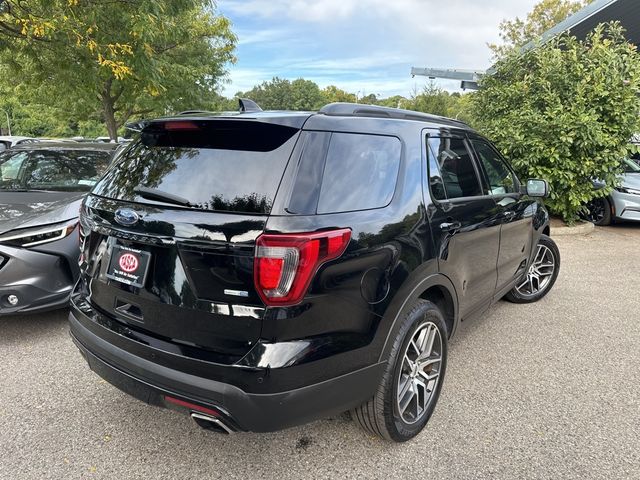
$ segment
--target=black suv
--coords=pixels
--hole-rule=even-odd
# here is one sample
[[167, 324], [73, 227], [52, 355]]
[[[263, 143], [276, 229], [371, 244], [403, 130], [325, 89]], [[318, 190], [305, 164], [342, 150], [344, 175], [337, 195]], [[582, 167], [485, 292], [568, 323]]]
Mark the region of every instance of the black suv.
[[432, 414], [443, 383], [447, 358], [447, 343], [460, 323], [478, 315], [503, 296], [514, 302], [535, 302], [551, 289], [559, 271], [559, 251], [549, 236], [549, 215], [537, 198], [548, 194], [546, 181], [521, 182], [492, 145], [461, 122], [403, 110], [350, 104], [329, 104], [316, 113], [264, 112], [249, 103], [239, 114], [194, 113], [140, 123], [140, 136], [126, 149], [85, 200], [81, 212], [81, 278], [72, 297], [71, 336], [93, 370], [109, 382], [147, 403], [187, 411], [201, 426], [220, 431], [272, 431], [346, 411], [368, 431], [394, 441], [406, 441], [420, 432]]

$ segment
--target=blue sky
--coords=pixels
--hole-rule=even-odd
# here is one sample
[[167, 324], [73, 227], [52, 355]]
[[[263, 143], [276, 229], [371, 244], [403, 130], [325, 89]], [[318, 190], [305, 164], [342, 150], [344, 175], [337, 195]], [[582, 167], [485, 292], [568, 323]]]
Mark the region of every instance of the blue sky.
[[[218, 11], [232, 20], [234, 32], [239, 36], [237, 51], [238, 62], [230, 67], [229, 84], [224, 87], [224, 95], [232, 96], [238, 91], [246, 91], [256, 84], [276, 76], [292, 80], [301, 77], [315, 81], [322, 87], [332, 84], [360, 95], [373, 93], [384, 97], [397, 94], [408, 96], [414, 88], [421, 88], [427, 80], [423, 77], [410, 78], [410, 66], [424, 66], [450, 68], [483, 69], [490, 66], [491, 58], [486, 43], [498, 41], [498, 25], [503, 18], [525, 17], [537, 0], [258, 0], [218, 0]], [[456, 90], [460, 86], [458, 82], [438, 81], [445, 89]]]

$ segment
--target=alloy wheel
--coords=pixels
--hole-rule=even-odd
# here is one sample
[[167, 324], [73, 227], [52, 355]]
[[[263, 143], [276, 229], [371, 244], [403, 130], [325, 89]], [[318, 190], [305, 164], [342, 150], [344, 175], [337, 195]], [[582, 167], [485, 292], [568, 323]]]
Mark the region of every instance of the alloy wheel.
[[397, 384], [397, 409], [402, 420], [408, 424], [414, 424], [424, 417], [434, 396], [439, 380], [442, 361], [442, 340], [440, 331], [433, 322], [425, 322], [416, 330], [404, 351], [402, 364]]
[[516, 287], [516, 291], [524, 297], [531, 297], [537, 295], [543, 291], [549, 286], [555, 270], [556, 264], [553, 253], [546, 245], [538, 244], [535, 258], [530, 266], [526, 276], [522, 282]]
[[605, 214], [606, 205], [604, 199], [595, 199], [587, 204], [586, 209], [587, 207], [586, 220], [596, 224], [603, 221]]

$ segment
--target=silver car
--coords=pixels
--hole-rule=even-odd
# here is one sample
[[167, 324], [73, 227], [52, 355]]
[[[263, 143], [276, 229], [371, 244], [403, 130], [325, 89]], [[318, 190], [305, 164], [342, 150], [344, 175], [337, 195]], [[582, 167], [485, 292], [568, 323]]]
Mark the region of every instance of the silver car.
[[615, 221], [635, 221], [640, 222], [640, 166], [635, 159], [625, 159], [623, 163], [624, 171], [620, 185], [607, 197], [594, 199], [587, 206], [588, 211], [586, 218], [590, 221], [599, 226], [609, 225]]

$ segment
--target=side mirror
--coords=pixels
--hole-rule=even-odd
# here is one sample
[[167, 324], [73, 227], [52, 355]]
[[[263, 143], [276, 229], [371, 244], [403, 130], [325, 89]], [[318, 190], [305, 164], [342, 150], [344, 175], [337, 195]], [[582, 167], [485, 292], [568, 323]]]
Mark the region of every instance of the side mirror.
[[528, 179], [526, 185], [525, 189], [525, 194], [531, 197], [535, 197], [544, 198], [548, 197], [549, 193], [549, 186], [547, 181], [539, 179]]

